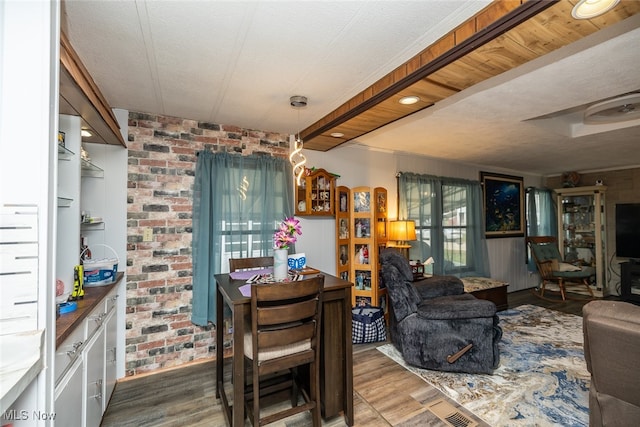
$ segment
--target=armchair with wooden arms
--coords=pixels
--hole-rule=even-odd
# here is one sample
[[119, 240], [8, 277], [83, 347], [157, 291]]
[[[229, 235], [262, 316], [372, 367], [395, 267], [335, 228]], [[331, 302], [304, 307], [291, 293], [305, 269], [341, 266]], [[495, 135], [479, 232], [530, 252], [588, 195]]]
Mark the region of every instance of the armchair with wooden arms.
[[[584, 287], [591, 298], [595, 297], [589, 285], [589, 279], [596, 274], [594, 267], [574, 265], [564, 262], [558, 248], [556, 236], [530, 236], [525, 239], [531, 250], [532, 256], [541, 278], [540, 290], [535, 294], [545, 300], [545, 291], [555, 292], [559, 292], [563, 301], [570, 298], [566, 295], [567, 290], [567, 286], [575, 286]], [[558, 286], [558, 291], [546, 289], [548, 284], [554, 284]]]

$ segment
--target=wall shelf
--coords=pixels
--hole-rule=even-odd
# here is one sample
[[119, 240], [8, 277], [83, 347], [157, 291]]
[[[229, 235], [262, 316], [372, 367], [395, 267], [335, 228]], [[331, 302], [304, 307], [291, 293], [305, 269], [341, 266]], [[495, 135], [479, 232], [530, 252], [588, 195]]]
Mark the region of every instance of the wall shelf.
[[105, 223], [102, 221], [98, 222], [87, 222], [81, 223], [81, 230], [83, 231], [104, 230], [105, 228]]
[[57, 206], [60, 207], [70, 207], [73, 201], [73, 199], [64, 197], [58, 197], [57, 200]]
[[67, 148], [60, 145], [58, 145], [58, 160], [61, 160], [68, 161], [76, 154]]
[[91, 177], [104, 178], [104, 170], [87, 160], [81, 159], [81, 175], [84, 177]]

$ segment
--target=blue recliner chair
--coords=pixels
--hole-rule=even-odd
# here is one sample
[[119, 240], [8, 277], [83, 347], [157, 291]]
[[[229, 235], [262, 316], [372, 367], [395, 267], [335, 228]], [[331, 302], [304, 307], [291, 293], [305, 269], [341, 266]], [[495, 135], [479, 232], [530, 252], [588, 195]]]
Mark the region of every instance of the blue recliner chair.
[[498, 344], [502, 335], [495, 304], [491, 301], [481, 300], [464, 292], [464, 286], [458, 278], [450, 276], [436, 276], [413, 283], [413, 275], [408, 260], [397, 251], [386, 248], [381, 254], [381, 275], [389, 296], [389, 316], [391, 341], [400, 352], [407, 363], [422, 368], [441, 371], [491, 374], [499, 364], [499, 351]]

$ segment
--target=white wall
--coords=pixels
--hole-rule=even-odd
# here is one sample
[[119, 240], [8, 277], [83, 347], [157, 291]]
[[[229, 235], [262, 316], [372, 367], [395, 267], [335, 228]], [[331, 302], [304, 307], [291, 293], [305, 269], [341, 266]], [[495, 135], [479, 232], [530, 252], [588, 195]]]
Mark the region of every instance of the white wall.
[[[55, 199], [56, 147], [57, 122], [58, 52], [59, 5], [58, 1], [0, 1], [0, 204], [29, 204], [38, 206], [38, 329], [45, 329], [45, 366], [52, 366], [55, 343], [54, 277], [55, 229], [56, 214]], [[29, 419], [14, 421], [15, 426], [44, 425], [46, 421], [38, 421], [32, 417], [33, 412], [51, 413], [53, 409], [53, 372], [45, 369], [24, 391], [10, 409], [29, 410]]]
[[[508, 170], [499, 170], [472, 165], [436, 160], [429, 157], [372, 150], [356, 145], [346, 144], [326, 152], [304, 150], [308, 167], [322, 168], [330, 172], [341, 175], [336, 184], [350, 187], [363, 186], [387, 188], [388, 194], [389, 219], [397, 218], [397, 195], [396, 172], [410, 172], [475, 180], [479, 180], [480, 171], [486, 171], [524, 177], [524, 186], [542, 186], [542, 176], [526, 175]], [[506, 281], [510, 284], [509, 291], [520, 290], [536, 286], [538, 277], [529, 275], [525, 262], [525, 247], [524, 238], [496, 238], [487, 240], [492, 278]], [[296, 245], [296, 250], [306, 254], [309, 265], [335, 275], [335, 257], [334, 250], [327, 251], [327, 248], [335, 248], [335, 218], [320, 218], [300, 217], [303, 229], [303, 234]]]

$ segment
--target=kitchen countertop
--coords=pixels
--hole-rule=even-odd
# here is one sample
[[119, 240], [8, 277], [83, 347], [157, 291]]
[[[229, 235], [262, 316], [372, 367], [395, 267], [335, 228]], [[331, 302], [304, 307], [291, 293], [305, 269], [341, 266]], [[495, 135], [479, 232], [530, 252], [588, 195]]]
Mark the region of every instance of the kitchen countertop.
[[72, 312], [60, 315], [56, 322], [56, 348], [58, 348], [64, 341], [82, 322], [86, 317], [98, 304], [124, 277], [124, 273], [118, 272], [114, 283], [101, 286], [85, 287], [85, 296], [81, 299], [77, 301], [78, 309]]
[[34, 331], [22, 332], [0, 336], [0, 347], [2, 354], [0, 362], [0, 413], [4, 414], [26, 388], [38, 375], [44, 366], [43, 358], [44, 336], [43, 329]]

